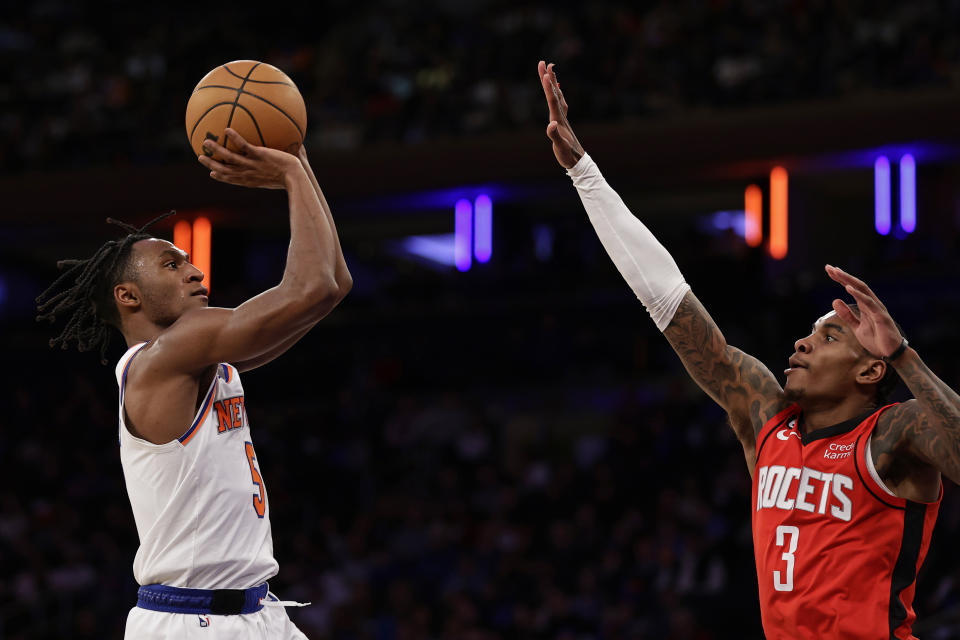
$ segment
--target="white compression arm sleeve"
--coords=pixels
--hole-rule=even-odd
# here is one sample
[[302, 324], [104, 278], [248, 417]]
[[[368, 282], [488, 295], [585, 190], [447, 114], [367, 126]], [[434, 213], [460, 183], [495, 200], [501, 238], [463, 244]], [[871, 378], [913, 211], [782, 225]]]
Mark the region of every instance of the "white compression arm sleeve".
[[661, 331], [668, 326], [689, 287], [672, 257], [642, 222], [633, 215], [616, 192], [610, 187], [589, 155], [585, 154], [567, 173], [571, 177], [590, 220], [600, 240], [613, 262]]

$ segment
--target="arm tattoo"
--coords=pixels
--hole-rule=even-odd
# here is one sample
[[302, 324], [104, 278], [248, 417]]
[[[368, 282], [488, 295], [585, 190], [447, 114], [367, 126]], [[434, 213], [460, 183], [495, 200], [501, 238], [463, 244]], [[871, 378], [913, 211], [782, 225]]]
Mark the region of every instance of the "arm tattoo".
[[[882, 466], [894, 465], [892, 458], [905, 458], [934, 467], [955, 482], [960, 482], [960, 396], [929, 370], [918, 356], [904, 356], [904, 362], [899, 364], [896, 370], [916, 399], [895, 406], [882, 417], [872, 444], [878, 445], [874, 451], [874, 457], [879, 471]], [[884, 453], [891, 454], [891, 460], [884, 459]]]
[[788, 404], [783, 397], [783, 391], [771, 372], [757, 359], [729, 345], [710, 315], [691, 291], [686, 294], [664, 334], [695, 382], [729, 414], [732, 426], [742, 442], [753, 442], [763, 423]]

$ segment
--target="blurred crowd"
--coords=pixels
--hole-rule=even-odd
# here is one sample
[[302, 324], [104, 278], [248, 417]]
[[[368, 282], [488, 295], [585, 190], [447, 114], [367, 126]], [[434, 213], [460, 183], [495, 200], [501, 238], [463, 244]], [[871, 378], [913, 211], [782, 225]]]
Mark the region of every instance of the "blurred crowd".
[[[280, 573], [270, 586], [281, 598], [314, 603], [289, 615], [310, 638], [338, 640], [486, 640], [495, 638], [720, 640], [761, 638], [750, 525], [750, 484], [743, 455], [720, 410], [694, 386], [585, 226], [558, 219], [565, 228], [548, 258], [506, 249], [483, 271], [448, 273], [348, 254], [356, 285], [344, 304], [280, 361], [244, 376], [248, 413], [267, 490]], [[255, 58], [277, 65], [295, 79], [309, 106], [309, 147], [343, 151], [389, 144], [425, 144], [467, 136], [541, 128], [544, 110], [534, 68], [538, 59], [554, 60], [577, 121], [608, 122], [875, 93], [958, 87], [960, 75], [960, 1], [690, 0], [633, 4], [458, 0], [323, 3], [320, 19], [295, 6], [198, 5], [182, 13], [161, 4], [44, 0], [4, 4], [0, 33], [0, 172], [6, 174], [123, 164], [152, 165], [190, 160], [182, 118], [189, 93], [205, 71], [232, 59]], [[49, 352], [46, 327], [36, 327], [20, 300], [0, 316], [0, 339], [6, 374], [0, 392], [0, 465], [7, 480], [0, 491], [0, 639], [119, 638], [136, 590], [131, 567], [138, 542], [117, 453], [117, 392], [112, 370], [88, 354]], [[777, 370], [836, 293], [816, 266], [779, 267], [727, 238], [706, 238], [664, 223], [662, 239], [731, 341]], [[878, 239], [874, 250], [843, 257], [879, 292], [930, 367], [955, 389], [960, 389], [960, 355], [957, 234], [920, 231], [908, 240]], [[948, 480], [940, 518], [915, 600], [921, 638], [960, 638], [960, 568], [951, 555], [960, 532], [960, 493]], [[251, 239], [217, 281], [214, 304], [233, 305], [269, 282], [262, 265], [282, 265], [286, 244]]]
[[33, 3], [5, 3], [0, 29], [0, 171], [9, 172], [128, 163], [143, 164], [188, 160], [183, 111], [192, 88], [214, 66], [235, 59], [261, 59], [282, 68], [298, 83], [309, 109], [308, 137], [311, 148], [348, 149], [380, 144], [415, 144], [464, 135], [537, 128], [545, 115], [534, 66], [541, 57], [557, 62], [558, 76], [576, 79], [567, 89], [576, 121], [611, 121], [659, 116], [683, 111], [764, 105], [892, 90], [960, 85], [960, 4], [955, 0], [882, 1], [780, 0], [689, 0], [642, 3], [548, 3], [488, 0], [391, 1], [359, 5], [342, 0], [324, 3], [319, 11], [294, 6], [196, 5], [181, 13], [161, 4], [141, 6], [121, 2], [44, 0]]
[[[280, 597], [314, 603], [289, 615], [312, 639], [361, 640], [537, 638], [714, 640], [761, 638], [750, 527], [750, 484], [741, 450], [719, 409], [688, 381], [679, 363], [595, 244], [593, 252], [552, 279], [519, 275], [508, 291], [485, 292], [483, 281], [389, 282], [374, 293], [361, 287], [327, 321], [278, 362], [244, 375], [249, 416], [267, 490], [280, 573], [270, 586]], [[1, 441], [0, 465], [11, 482], [0, 488], [0, 637], [12, 640], [46, 638], [119, 638], [136, 592], [130, 569], [138, 542], [117, 456], [116, 388], [111, 367], [100, 367], [91, 355], [44, 351], [44, 332], [33, 329], [5, 342], [7, 369], [19, 373], [6, 384]], [[774, 370], [836, 292], [805, 271], [772, 282], [746, 258], [726, 264], [697, 245], [676, 252], [687, 276], [734, 344], [762, 357]], [[862, 268], [933, 370], [960, 389], [960, 341], [952, 320], [960, 310], [960, 298], [931, 292], [955, 291], [956, 260], [940, 263], [938, 277], [922, 256], [890, 256]], [[948, 481], [939, 523], [916, 597], [922, 638], [955, 638], [960, 571], [951, 551], [960, 530], [960, 492]], [[532, 296], [534, 281], [545, 300], [497, 306], [490, 300]], [[769, 292], [758, 306], [756, 291]]]

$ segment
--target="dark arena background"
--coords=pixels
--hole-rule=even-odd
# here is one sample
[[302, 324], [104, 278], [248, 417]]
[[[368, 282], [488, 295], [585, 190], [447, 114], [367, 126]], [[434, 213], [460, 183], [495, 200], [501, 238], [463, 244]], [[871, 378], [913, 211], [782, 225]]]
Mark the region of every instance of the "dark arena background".
[[[49, 350], [54, 328], [35, 322], [34, 298], [56, 277], [55, 260], [87, 256], [119, 230], [104, 223], [109, 215], [138, 225], [171, 208], [179, 212], [156, 231], [171, 241], [178, 221], [197, 238], [209, 222], [211, 303], [230, 307], [280, 281], [289, 234], [285, 193], [217, 184], [194, 159], [184, 128], [184, 107], [197, 80], [219, 63], [258, 59], [283, 69], [299, 86], [308, 108], [306, 148], [332, 209], [355, 286], [343, 303], [282, 359], [244, 376], [247, 407], [269, 496], [279, 574], [270, 585], [280, 597], [314, 603], [289, 615], [310, 638], [353, 639], [640, 638], [715, 640], [762, 638], [750, 525], [750, 483], [741, 450], [721, 412], [694, 384], [607, 257], [545, 136], [547, 113], [536, 70], [537, 60], [555, 61], [578, 138], [631, 208], [663, 242], [732, 344], [758, 356], [776, 373], [840, 290], [823, 272], [824, 262], [842, 266], [871, 284], [929, 366], [954, 389], [960, 388], [960, 1], [713, 0], [614, 4], [465, 1], [233, 6], [199, 4], [181, 12], [163, 3], [4, 2], [0, 30], [0, 330], [3, 364], [0, 458], [0, 638], [120, 638], [137, 589], [130, 570], [138, 541], [118, 459], [116, 360], [124, 351], [118, 335], [104, 367], [93, 354]], [[946, 480], [944, 503], [916, 596], [918, 637], [960, 638], [960, 491]]]

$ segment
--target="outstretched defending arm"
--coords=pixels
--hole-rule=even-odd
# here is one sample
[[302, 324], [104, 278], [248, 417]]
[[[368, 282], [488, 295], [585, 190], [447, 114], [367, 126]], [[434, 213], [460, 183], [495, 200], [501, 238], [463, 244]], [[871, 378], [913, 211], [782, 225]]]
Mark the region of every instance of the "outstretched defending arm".
[[748, 465], [752, 468], [756, 433], [764, 422], [785, 406], [782, 390], [771, 372], [754, 358], [729, 345], [712, 319], [693, 294], [672, 257], [641, 221], [634, 216], [603, 177], [597, 166], [579, 143], [566, 116], [568, 108], [552, 68], [541, 61], [539, 71], [550, 113], [547, 135], [551, 140], [557, 161], [567, 169], [599, 238], [616, 266], [675, 350], [696, 383], [728, 412], [733, 428], [744, 447]]

